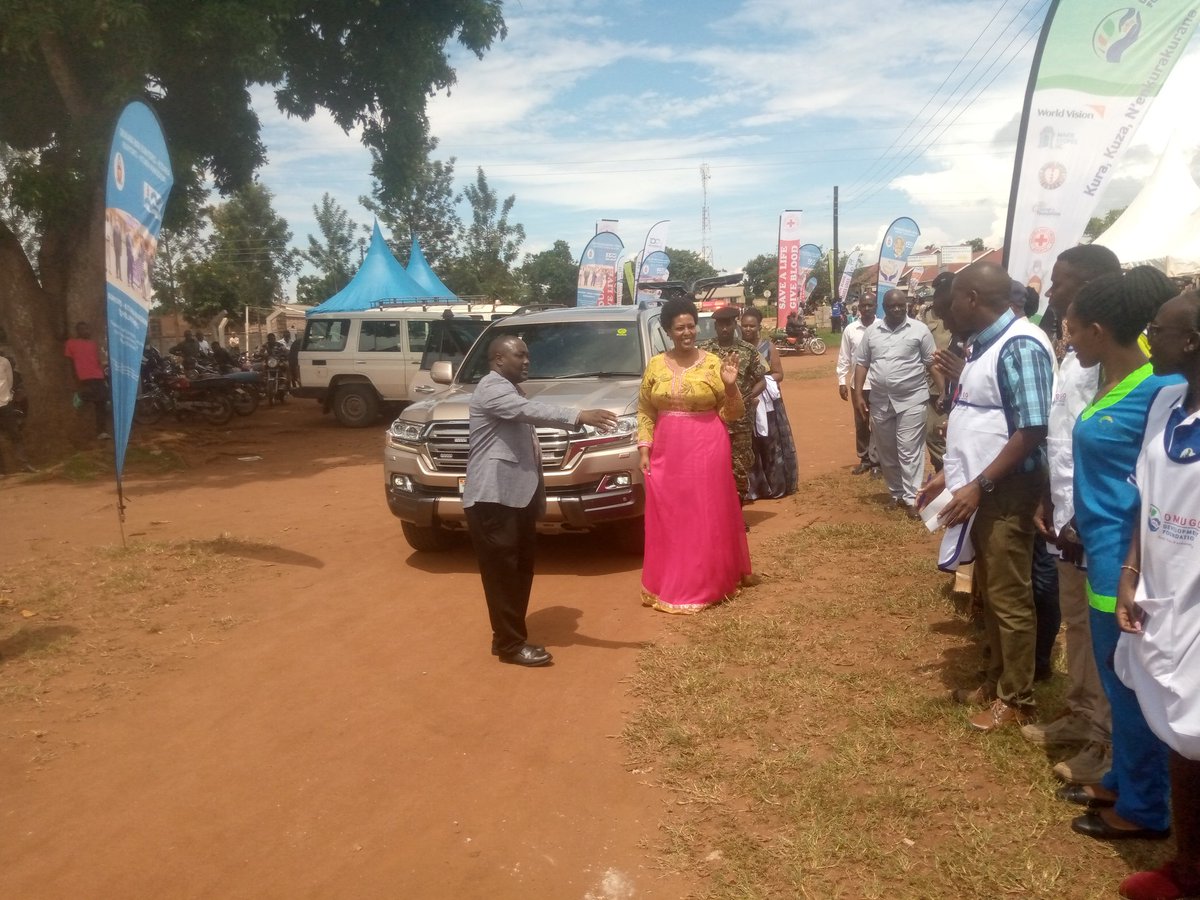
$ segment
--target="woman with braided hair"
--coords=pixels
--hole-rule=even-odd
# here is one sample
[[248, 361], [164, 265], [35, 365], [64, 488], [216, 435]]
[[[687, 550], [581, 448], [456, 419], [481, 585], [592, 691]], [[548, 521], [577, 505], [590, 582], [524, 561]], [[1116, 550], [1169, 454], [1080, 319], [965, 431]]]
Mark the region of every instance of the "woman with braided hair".
[[1124, 274], [1099, 277], [1081, 288], [1063, 320], [1081, 367], [1100, 366], [1098, 393], [1077, 419], [1072, 434], [1074, 462], [1073, 489], [1076, 527], [1087, 558], [1086, 587], [1092, 643], [1100, 680], [1112, 710], [1112, 767], [1098, 785], [1070, 785], [1058, 791], [1060, 797], [1090, 809], [1071, 823], [1074, 831], [1099, 839], [1164, 838], [1169, 835], [1167, 748], [1149, 729], [1135, 695], [1115, 674], [1114, 653], [1120, 632], [1115, 614], [1121, 568], [1136, 522], [1138, 490], [1130, 481], [1142, 445], [1147, 413], [1158, 391], [1181, 380], [1178, 376], [1156, 376], [1138, 342], [1142, 332], [1159, 307], [1176, 292], [1170, 282], [1149, 267], [1139, 267]]

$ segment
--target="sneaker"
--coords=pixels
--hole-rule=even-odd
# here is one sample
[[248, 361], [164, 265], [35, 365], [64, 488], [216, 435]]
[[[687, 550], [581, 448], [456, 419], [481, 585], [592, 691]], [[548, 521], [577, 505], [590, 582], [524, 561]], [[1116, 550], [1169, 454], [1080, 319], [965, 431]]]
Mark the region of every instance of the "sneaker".
[[1066, 782], [1078, 784], [1098, 784], [1111, 767], [1112, 761], [1112, 743], [1102, 742], [1092, 742], [1085, 745], [1075, 756], [1057, 763], [1053, 768], [1054, 775]]
[[1046, 724], [1035, 723], [1023, 726], [1021, 730], [1022, 736], [1032, 743], [1040, 745], [1065, 744], [1085, 744], [1091, 739], [1092, 732], [1091, 723], [1084, 717], [1068, 709]]
[[1032, 712], [1010, 705], [997, 697], [990, 707], [969, 718], [969, 723], [975, 730], [987, 733], [1009, 725], [1023, 725], [1032, 720]]
[[964, 705], [981, 707], [990, 705], [996, 698], [993, 689], [984, 684], [974, 689], [957, 689], [952, 691], [951, 697], [954, 702]]
[[1126, 877], [1119, 885], [1119, 895], [1127, 900], [1174, 900], [1195, 895], [1200, 888], [1200, 881], [1188, 884], [1184, 884], [1177, 866], [1169, 863], [1158, 870], [1136, 872]]
[[882, 477], [881, 468], [877, 466], [873, 466], [870, 470], [870, 477], [874, 479], [878, 479]]
[[870, 471], [871, 467], [869, 463], [863, 462], [851, 469], [851, 474], [856, 475], [864, 474]]

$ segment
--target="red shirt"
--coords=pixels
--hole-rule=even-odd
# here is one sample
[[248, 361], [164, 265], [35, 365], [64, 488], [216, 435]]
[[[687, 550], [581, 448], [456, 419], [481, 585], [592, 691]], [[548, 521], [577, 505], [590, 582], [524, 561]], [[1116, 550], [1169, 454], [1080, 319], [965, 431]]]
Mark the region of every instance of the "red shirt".
[[104, 374], [99, 355], [99, 349], [96, 342], [90, 339], [72, 338], [66, 341], [64, 355], [72, 360], [77, 379], [81, 381], [90, 380], [103, 380]]

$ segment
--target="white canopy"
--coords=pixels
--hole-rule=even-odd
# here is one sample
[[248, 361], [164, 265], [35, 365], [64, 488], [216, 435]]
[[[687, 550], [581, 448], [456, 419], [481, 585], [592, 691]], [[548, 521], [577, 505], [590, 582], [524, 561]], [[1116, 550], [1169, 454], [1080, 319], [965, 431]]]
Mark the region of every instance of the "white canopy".
[[1168, 145], [1151, 177], [1122, 215], [1094, 242], [1112, 250], [1125, 267], [1143, 264], [1151, 265], [1171, 276], [1184, 276], [1200, 273], [1200, 189], [1190, 173], [1190, 162], [1197, 149], [1196, 141], [1182, 140], [1177, 132]]

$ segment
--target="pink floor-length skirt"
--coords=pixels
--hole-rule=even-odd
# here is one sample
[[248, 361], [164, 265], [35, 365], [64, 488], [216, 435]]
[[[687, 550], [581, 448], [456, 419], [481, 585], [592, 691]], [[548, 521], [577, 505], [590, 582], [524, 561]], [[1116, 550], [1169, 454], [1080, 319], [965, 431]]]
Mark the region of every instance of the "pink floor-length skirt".
[[650, 467], [646, 476], [645, 553], [642, 583], [643, 604], [671, 613], [694, 613], [735, 595], [743, 578], [752, 573], [743, 517], [732, 471], [730, 440], [724, 424], [715, 412], [688, 413], [660, 411], [655, 425]]

